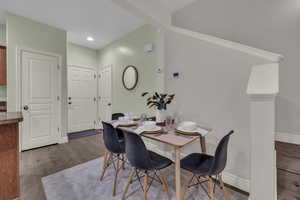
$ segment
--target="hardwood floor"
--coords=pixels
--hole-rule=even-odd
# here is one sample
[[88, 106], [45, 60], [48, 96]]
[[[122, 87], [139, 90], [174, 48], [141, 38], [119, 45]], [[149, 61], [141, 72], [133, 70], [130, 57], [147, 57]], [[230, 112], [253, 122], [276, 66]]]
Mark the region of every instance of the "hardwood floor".
[[278, 196], [278, 200], [300, 200], [300, 145], [291, 144], [279, 142], [276, 142], [277, 158], [277, 174]]
[[21, 200], [46, 200], [42, 185], [41, 178], [43, 177], [74, 166], [97, 158], [100, 156], [104, 155], [104, 146], [101, 139], [100, 135], [92, 135], [94, 136], [83, 137], [76, 139], [70, 140], [68, 144], [55, 145], [41, 148], [33, 150], [27, 151], [21, 153]]
[[[21, 200], [46, 200], [41, 180], [42, 177], [52, 174], [57, 172], [77, 165], [97, 158], [104, 155], [104, 146], [101, 135], [94, 135], [70, 140], [68, 144], [55, 145], [41, 148], [24, 152], [21, 153]], [[248, 199], [247, 195], [242, 192], [241, 194], [242, 198], [239, 199]], [[233, 195], [232, 193], [240, 192], [232, 190], [232, 188], [228, 188], [229, 193]]]

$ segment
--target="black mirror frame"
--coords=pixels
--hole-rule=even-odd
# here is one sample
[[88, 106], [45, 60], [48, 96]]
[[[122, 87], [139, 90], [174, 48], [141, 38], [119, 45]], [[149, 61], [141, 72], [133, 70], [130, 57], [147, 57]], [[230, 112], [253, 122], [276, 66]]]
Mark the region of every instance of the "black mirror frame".
[[[128, 90], [132, 90], [136, 88], [139, 78], [139, 76], [138, 71], [136, 67], [132, 65], [127, 65], [129, 66], [126, 66], [123, 72], [122, 77], [122, 81], [124, 88]], [[134, 83], [133, 87], [129, 88], [125, 85], [125, 81], [124, 80], [125, 74], [128, 68], [133, 68], [135, 72], [136, 77], [135, 81], [135, 85]]]

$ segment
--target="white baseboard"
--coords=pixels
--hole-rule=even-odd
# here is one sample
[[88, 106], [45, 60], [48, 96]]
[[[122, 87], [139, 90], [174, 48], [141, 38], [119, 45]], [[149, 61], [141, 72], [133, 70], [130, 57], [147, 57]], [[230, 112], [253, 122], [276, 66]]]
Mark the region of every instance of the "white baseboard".
[[225, 183], [241, 190], [249, 193], [250, 191], [250, 181], [247, 179], [242, 178], [228, 172], [225, 172], [225, 170], [222, 174], [223, 179]]
[[276, 135], [276, 141], [284, 142], [289, 143], [296, 144], [300, 145], [300, 135], [296, 134], [284, 132], [277, 132]]
[[57, 143], [61, 144], [68, 143], [68, 136], [63, 136], [59, 138], [59, 142]]

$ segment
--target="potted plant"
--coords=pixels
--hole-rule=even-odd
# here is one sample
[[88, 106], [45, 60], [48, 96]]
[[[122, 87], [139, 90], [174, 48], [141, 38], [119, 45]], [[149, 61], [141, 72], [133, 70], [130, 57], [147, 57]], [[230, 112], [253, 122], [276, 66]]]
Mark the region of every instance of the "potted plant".
[[165, 121], [165, 113], [167, 109], [167, 105], [171, 103], [175, 96], [175, 94], [160, 94], [157, 92], [156, 92], [152, 95], [147, 92], [143, 92], [145, 93], [142, 93], [142, 97], [147, 97], [146, 102], [147, 102], [146, 105], [150, 108], [156, 108], [156, 121], [157, 123], [161, 123]]

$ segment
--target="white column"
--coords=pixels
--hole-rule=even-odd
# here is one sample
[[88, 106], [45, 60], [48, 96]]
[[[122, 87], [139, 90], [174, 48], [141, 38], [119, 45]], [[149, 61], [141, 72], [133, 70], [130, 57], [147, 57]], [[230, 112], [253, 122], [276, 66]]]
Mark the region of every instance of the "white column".
[[250, 139], [251, 159], [250, 194], [251, 200], [276, 200], [277, 198], [276, 162], [275, 139], [275, 99], [279, 91], [279, 63], [272, 63], [270, 64], [262, 65], [253, 67], [248, 84], [247, 93], [250, 97], [250, 129], [251, 141]]
[[251, 147], [251, 181], [250, 196], [251, 200], [277, 200], [276, 187], [276, 164], [275, 139], [275, 95], [271, 95], [263, 96], [256, 95], [251, 97], [250, 110]]

